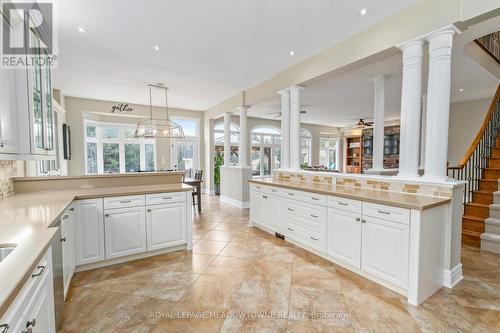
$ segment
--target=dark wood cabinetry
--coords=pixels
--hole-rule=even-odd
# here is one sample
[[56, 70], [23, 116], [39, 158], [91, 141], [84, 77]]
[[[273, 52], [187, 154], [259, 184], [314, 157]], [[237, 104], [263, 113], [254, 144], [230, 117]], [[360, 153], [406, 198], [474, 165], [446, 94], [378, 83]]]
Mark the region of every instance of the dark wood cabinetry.
[[[384, 130], [384, 168], [389, 169], [399, 168], [399, 154], [400, 132], [400, 126], [387, 126]], [[372, 168], [373, 154], [373, 129], [363, 129], [361, 138], [362, 142], [361, 172]]]

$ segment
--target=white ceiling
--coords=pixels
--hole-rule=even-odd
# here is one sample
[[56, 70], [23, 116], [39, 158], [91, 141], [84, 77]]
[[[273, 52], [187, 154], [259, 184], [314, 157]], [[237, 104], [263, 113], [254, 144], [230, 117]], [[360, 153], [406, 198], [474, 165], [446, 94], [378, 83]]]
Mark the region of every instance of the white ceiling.
[[[179, 108], [204, 110], [239, 92], [262, 82], [295, 63], [299, 62], [414, 4], [418, 0], [393, 0], [375, 1], [355, 0], [176, 0], [133, 1], [129, 0], [57, 0], [59, 29], [59, 68], [53, 72], [55, 87], [61, 89], [65, 95], [137, 103], [147, 103], [145, 84], [149, 82], [165, 82], [170, 88], [170, 105]], [[367, 6], [368, 14], [364, 16], [358, 15], [360, 9]], [[78, 27], [86, 28], [86, 34], [78, 33]], [[153, 45], [159, 45], [160, 51], [153, 51]], [[296, 53], [290, 57], [291, 49]], [[343, 89], [339, 83], [338, 90]]]

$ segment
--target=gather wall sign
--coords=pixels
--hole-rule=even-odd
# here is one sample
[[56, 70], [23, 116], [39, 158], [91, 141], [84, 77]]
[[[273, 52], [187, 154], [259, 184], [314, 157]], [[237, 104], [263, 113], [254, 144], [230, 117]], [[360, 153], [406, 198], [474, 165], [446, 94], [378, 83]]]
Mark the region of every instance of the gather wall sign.
[[111, 113], [120, 112], [118, 113], [127, 112], [132, 112], [134, 109], [127, 104], [126, 103], [123, 103], [119, 104], [112, 106], [111, 111]]

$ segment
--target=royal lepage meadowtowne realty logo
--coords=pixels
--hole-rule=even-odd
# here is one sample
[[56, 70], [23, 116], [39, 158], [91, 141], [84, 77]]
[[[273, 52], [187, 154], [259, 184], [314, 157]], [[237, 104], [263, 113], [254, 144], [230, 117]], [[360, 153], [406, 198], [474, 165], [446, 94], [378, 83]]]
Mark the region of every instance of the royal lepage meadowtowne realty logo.
[[7, 2], [0, 0], [2, 20], [1, 43], [1, 56], [0, 69], [45, 68], [48, 64], [53, 68], [55, 67], [57, 58], [55, 54], [56, 45], [56, 41], [54, 13], [54, 6], [53, 1], [44, 1], [30, 2], [19, 0], [15, 2]]

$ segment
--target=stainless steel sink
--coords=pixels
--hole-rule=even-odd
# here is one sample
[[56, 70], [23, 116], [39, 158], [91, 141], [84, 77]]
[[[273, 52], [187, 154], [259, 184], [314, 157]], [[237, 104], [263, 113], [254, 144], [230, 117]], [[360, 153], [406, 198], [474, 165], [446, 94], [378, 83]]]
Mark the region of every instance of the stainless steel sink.
[[0, 262], [4, 260], [15, 248], [15, 246], [9, 245], [4, 246], [0, 245]]

